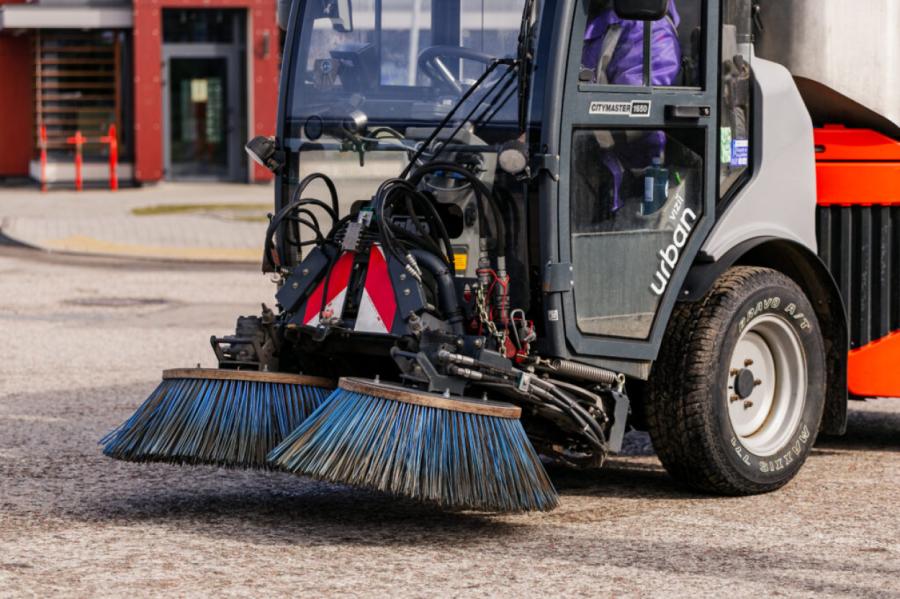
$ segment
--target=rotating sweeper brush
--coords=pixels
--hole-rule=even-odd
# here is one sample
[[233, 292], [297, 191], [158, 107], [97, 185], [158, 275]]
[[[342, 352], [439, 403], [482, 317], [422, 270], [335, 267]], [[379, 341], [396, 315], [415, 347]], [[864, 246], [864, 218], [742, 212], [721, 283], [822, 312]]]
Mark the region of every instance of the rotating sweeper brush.
[[267, 468], [266, 455], [320, 406], [331, 391], [333, 383], [326, 379], [287, 374], [229, 370], [186, 369], [165, 371], [161, 384], [127, 421], [106, 436], [101, 442], [105, 454], [115, 459], [138, 462], [168, 462], [182, 464], [204, 464], [234, 467]]
[[536, 510], [546, 511], [558, 506], [558, 496], [520, 422], [521, 409], [510, 404], [448, 397], [367, 380], [341, 379], [339, 388], [316, 414], [302, 425], [270, 454], [270, 462], [278, 468], [331, 482], [343, 483], [449, 507], [510, 512]]

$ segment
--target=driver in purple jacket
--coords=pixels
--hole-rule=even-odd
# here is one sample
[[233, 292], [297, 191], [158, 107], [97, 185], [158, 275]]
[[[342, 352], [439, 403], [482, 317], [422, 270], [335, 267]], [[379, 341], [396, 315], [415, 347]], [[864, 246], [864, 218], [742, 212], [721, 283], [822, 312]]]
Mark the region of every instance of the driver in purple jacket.
[[[580, 77], [582, 81], [602, 84], [639, 86], [643, 84], [643, 58], [644, 22], [619, 19], [609, 0], [595, 0], [594, 4], [601, 8], [590, 21], [586, 29]], [[613, 179], [613, 197], [609, 212], [615, 213], [622, 207], [621, 188], [627, 170], [648, 167], [654, 158], [662, 156], [666, 140], [663, 131], [653, 131], [638, 135], [618, 136], [606, 131], [600, 131], [595, 135], [601, 148], [603, 162]], [[651, 85], [656, 86], [672, 86], [680, 72], [682, 55], [677, 29], [680, 19], [673, 0], [669, 0], [668, 16], [651, 24]]]

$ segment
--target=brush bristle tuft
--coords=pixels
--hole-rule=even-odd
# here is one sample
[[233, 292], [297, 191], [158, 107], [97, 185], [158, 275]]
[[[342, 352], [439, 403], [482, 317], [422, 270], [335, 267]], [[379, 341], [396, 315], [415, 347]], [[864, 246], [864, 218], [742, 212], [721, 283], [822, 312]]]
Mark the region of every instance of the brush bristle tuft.
[[519, 420], [410, 404], [338, 388], [316, 413], [273, 450], [268, 459], [273, 466], [326, 481], [367, 488], [451, 508], [464, 508], [498, 512], [549, 511], [558, 505], [558, 496]]
[[166, 462], [180, 464], [207, 464], [231, 467], [267, 468], [266, 455], [320, 406], [331, 390], [313, 386], [245, 380], [226, 380], [195, 378], [165, 379], [128, 420], [101, 440], [104, 454], [115, 459], [138, 462]]

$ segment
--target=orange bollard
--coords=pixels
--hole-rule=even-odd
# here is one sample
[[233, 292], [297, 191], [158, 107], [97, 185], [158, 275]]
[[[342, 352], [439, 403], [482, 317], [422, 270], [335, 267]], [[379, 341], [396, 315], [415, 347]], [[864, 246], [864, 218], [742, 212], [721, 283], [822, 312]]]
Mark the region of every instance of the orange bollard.
[[47, 174], [47, 135], [46, 126], [41, 125], [40, 130], [40, 159], [41, 163], [40, 168], [41, 186], [41, 190], [44, 194], [48, 191]]
[[101, 142], [109, 144], [109, 157], [110, 179], [110, 191], [118, 191], [119, 185], [117, 173], [118, 155], [118, 145], [115, 125], [110, 125], [107, 136], [99, 138]]
[[87, 139], [81, 133], [79, 129], [74, 136], [67, 138], [67, 143], [75, 145], [76, 154], [75, 155], [75, 181], [76, 191], [83, 191], [83, 178], [82, 174], [83, 166], [83, 146]]

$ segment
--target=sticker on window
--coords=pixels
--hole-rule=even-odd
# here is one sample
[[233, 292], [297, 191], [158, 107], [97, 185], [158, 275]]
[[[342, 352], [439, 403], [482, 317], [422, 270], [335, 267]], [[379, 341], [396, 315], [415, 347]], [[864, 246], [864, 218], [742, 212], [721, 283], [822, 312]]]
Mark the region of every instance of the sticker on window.
[[732, 159], [732, 131], [730, 127], [724, 127], [720, 129], [720, 159], [722, 164], [730, 164]]
[[731, 157], [730, 164], [734, 167], [746, 167], [749, 163], [749, 140], [745, 139], [736, 139], [732, 141]]

